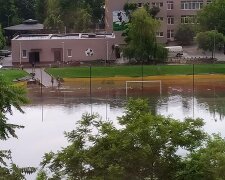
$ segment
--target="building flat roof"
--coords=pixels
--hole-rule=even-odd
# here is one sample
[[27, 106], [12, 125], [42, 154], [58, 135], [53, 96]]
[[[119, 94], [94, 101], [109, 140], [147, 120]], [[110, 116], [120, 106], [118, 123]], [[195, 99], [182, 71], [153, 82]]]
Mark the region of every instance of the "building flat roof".
[[18, 31], [29, 31], [38, 30], [42, 30], [44, 28], [43, 24], [21, 24], [17, 25], [4, 28], [5, 30]]
[[115, 38], [115, 35], [112, 33], [105, 33], [101, 34], [97, 33], [98, 34], [90, 33], [76, 33], [72, 34], [29, 34], [19, 35], [12, 39], [15, 40], [52, 40], [50, 39], [55, 40], [59, 39], [63, 40], [78, 39], [106, 39]]

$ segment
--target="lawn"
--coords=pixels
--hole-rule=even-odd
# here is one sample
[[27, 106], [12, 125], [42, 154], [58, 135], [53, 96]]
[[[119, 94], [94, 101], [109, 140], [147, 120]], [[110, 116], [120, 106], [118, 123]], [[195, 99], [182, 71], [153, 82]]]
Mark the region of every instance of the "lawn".
[[[142, 75], [142, 66], [110, 66], [108, 67], [91, 67], [91, 74], [90, 71], [90, 67], [78, 67], [56, 68], [50, 68], [46, 69], [47, 72], [52, 75], [56, 77], [58, 76], [62, 78], [85, 78], [90, 77], [90, 73], [92, 78], [93, 77], [124, 77], [122, 76], [129, 77], [141, 77]], [[144, 65], [143, 68], [143, 76], [168, 75], [184, 75], [193, 74], [193, 65]], [[206, 65], [194, 65], [194, 74], [225, 74], [225, 64], [208, 64]]]
[[21, 78], [27, 75], [28, 74], [24, 71], [15, 69], [0, 69], [0, 75], [2, 75], [9, 81], [13, 81], [15, 79]]

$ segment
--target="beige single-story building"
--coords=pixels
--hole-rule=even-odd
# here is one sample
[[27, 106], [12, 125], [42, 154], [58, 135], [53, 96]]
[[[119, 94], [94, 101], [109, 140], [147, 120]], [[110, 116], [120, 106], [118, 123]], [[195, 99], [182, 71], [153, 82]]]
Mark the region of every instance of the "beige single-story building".
[[74, 34], [43, 34], [33, 35], [35, 34], [27, 35], [19, 35], [12, 39], [12, 61], [14, 65], [31, 64], [50, 64], [59, 63], [78, 62], [82, 61], [103, 60], [116, 60], [115, 51], [115, 35], [112, 33], [104, 34], [82, 33], [76, 33]]

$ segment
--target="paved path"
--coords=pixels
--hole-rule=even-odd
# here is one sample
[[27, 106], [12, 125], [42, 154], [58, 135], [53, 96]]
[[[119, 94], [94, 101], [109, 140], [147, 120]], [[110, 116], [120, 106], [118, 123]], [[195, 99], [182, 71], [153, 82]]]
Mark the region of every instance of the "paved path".
[[4, 67], [12, 67], [12, 57], [10, 56], [6, 57], [1, 57], [4, 58], [0, 60], [1, 65]]
[[[35, 71], [35, 79], [39, 79], [43, 86], [48, 87], [52, 87], [51, 76], [47, 73], [45, 72], [43, 68], [35, 68], [34, 73]], [[25, 71], [30, 74], [31, 72], [32, 74], [32, 68], [24, 68]], [[56, 87], [58, 85], [56, 80], [54, 77], [54, 81], [53, 86]]]

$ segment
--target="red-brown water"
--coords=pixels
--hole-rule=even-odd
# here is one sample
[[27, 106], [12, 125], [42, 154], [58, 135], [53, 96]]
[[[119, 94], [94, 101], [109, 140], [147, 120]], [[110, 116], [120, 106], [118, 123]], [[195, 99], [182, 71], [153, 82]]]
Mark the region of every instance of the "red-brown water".
[[[63, 132], [73, 130], [77, 121], [81, 118], [82, 114], [86, 112], [97, 112], [101, 115], [103, 119], [107, 119], [111, 120], [116, 124], [117, 117], [122, 115], [124, 110], [124, 104], [129, 97], [143, 97], [148, 99], [153, 113], [161, 114], [167, 116], [169, 115], [177, 119], [182, 119], [185, 117], [203, 118], [207, 124], [203, 127], [209, 134], [220, 132], [224, 138], [225, 134], [225, 84], [221, 81], [215, 83], [211, 81], [207, 83], [203, 82], [195, 83], [191, 81], [185, 82], [182, 83], [162, 83], [162, 92], [160, 95], [160, 88], [159, 84], [144, 84], [143, 89], [140, 83], [132, 86], [128, 86], [127, 98], [125, 86], [116, 89], [109, 85], [105, 86], [95, 85], [92, 90], [87, 86], [78, 88], [70, 84], [65, 85], [57, 89], [42, 89], [42, 95], [40, 87], [29, 87], [29, 96], [31, 100], [31, 104], [23, 107], [25, 115], [15, 111], [13, 116], [8, 115], [10, 123], [25, 125], [25, 129], [17, 130], [18, 139], [10, 139], [4, 142], [1, 142], [0, 149], [11, 149], [14, 162], [22, 166], [38, 166], [40, 161], [45, 152], [54, 151], [58, 150], [62, 147], [67, 145], [67, 141], [64, 137]], [[34, 179], [34, 176], [28, 176], [27, 179]]]

